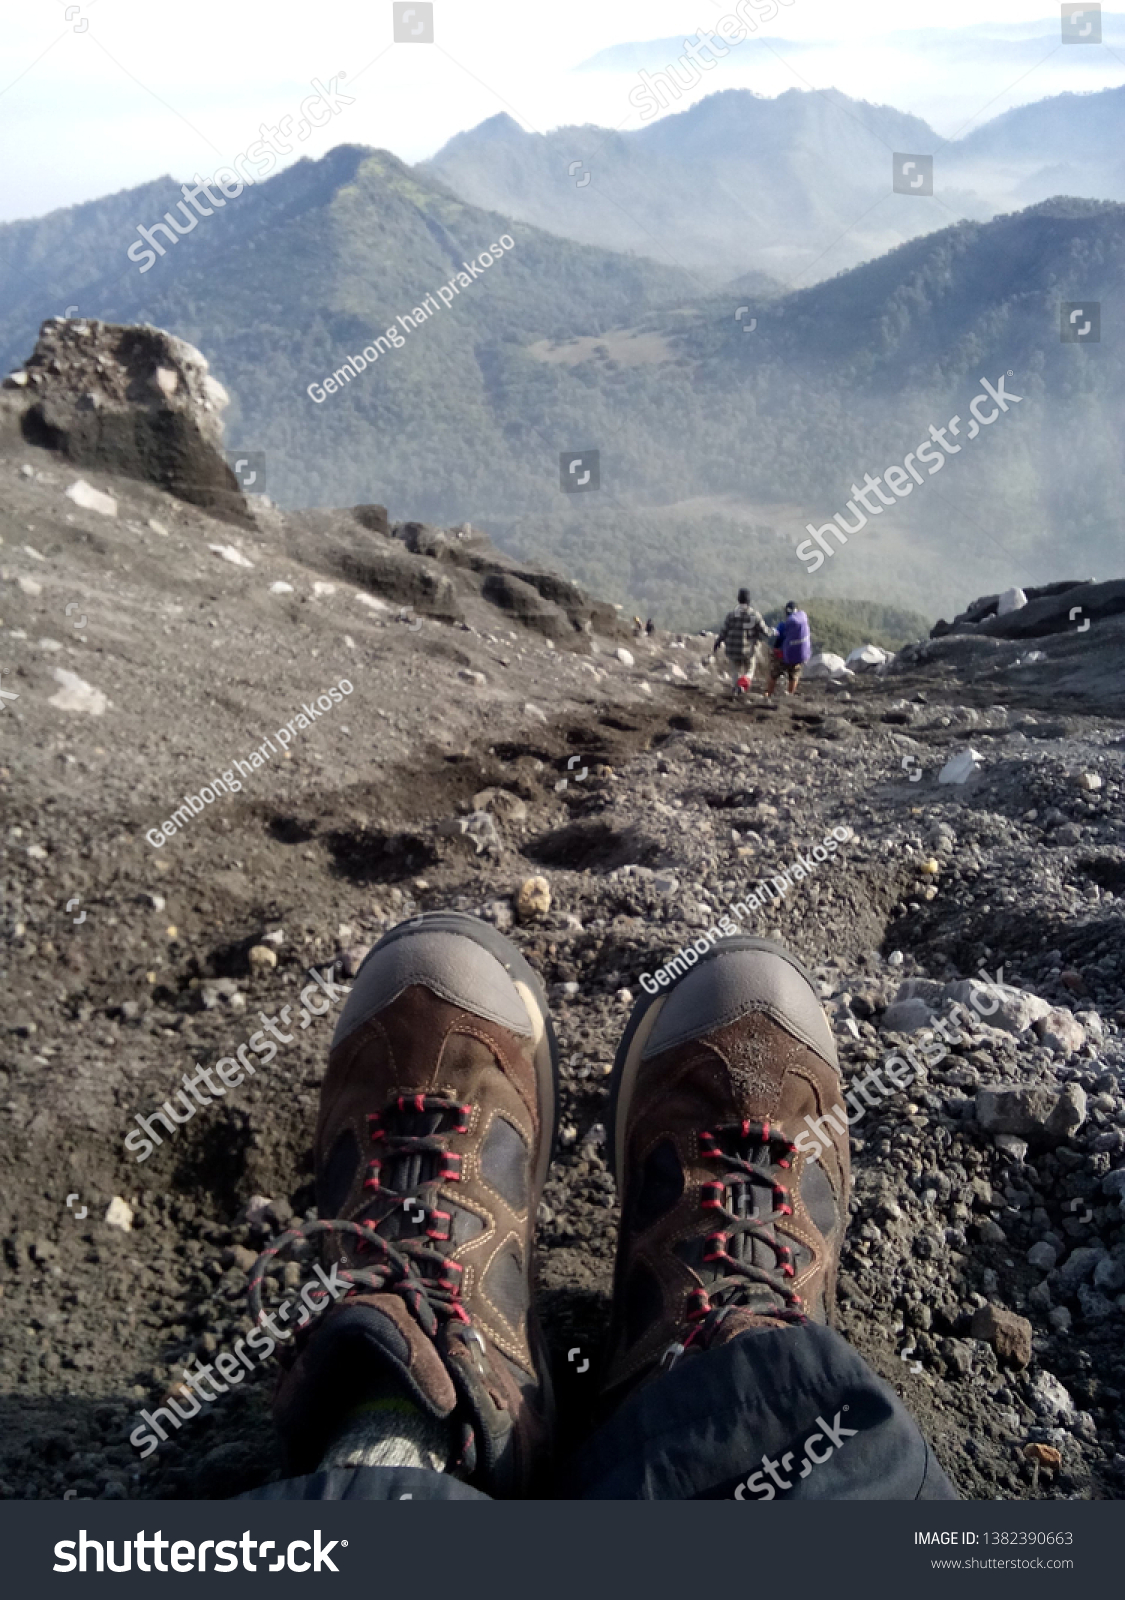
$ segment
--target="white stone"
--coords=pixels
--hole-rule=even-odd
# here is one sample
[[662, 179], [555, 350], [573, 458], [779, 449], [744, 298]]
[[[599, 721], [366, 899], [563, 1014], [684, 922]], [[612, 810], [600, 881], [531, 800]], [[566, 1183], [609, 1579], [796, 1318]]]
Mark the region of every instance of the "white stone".
[[269, 1225], [269, 1219], [266, 1215], [268, 1209], [273, 1203], [271, 1198], [260, 1195], [254, 1195], [247, 1203], [245, 1209], [245, 1220], [251, 1224], [265, 1227]]
[[945, 998], [969, 1010], [966, 1021], [978, 1018], [988, 1026], [1014, 1034], [1025, 1033], [1034, 1023], [1053, 1014], [1049, 1002], [1031, 993], [1003, 983], [985, 983], [975, 978], [953, 982], [945, 987]]
[[846, 666], [858, 672], [872, 671], [888, 662], [892, 657], [880, 647], [869, 643], [850, 652], [846, 659]]
[[1042, 1043], [1055, 1054], [1066, 1056], [1074, 1054], [1082, 1048], [1086, 1041], [1086, 1030], [1070, 1011], [1059, 1009], [1049, 1009], [1044, 1015], [1035, 1020], [1035, 1029]]
[[315, 581], [313, 585], [313, 593], [315, 597], [323, 597], [331, 595], [336, 592], [336, 585], [332, 583], [323, 581]]
[[79, 479], [65, 490], [65, 495], [81, 508], [97, 512], [106, 516], [117, 517], [117, 501], [111, 496], [96, 489], [83, 479]]
[[225, 560], [237, 566], [248, 568], [253, 567], [254, 563], [235, 547], [231, 545], [209, 544], [208, 548]]
[[978, 772], [983, 758], [974, 748], [970, 747], [948, 760], [938, 776], [939, 784], [953, 784], [962, 785]]
[[64, 647], [62, 643], [50, 638], [41, 638], [38, 642], [39, 648], [47, 652], [54, 652], [61, 651]]
[[133, 1211], [126, 1201], [120, 1197], [115, 1196], [111, 1199], [104, 1216], [104, 1221], [107, 1225], [118, 1229], [124, 1232], [132, 1232]]
[[353, 597], [358, 601], [362, 603], [372, 610], [379, 611], [387, 611], [389, 608], [385, 602], [369, 594], [359, 592]]
[[280, 580], [270, 584], [270, 593], [277, 594], [285, 594], [294, 592], [294, 586], [286, 582]]
[[203, 384], [205, 401], [209, 408], [217, 410], [223, 409], [229, 405], [229, 395], [224, 386], [215, 379], [209, 373], [204, 376]]
[[1039, 1373], [1030, 1386], [1030, 1398], [1032, 1406], [1041, 1415], [1058, 1422], [1066, 1422], [1074, 1418], [1076, 1410], [1073, 1400], [1065, 1388], [1053, 1374], [1045, 1371]]
[[631, 652], [623, 647], [618, 647], [615, 651], [615, 656], [621, 664], [627, 667], [632, 667], [635, 663], [635, 659]]
[[805, 678], [818, 679], [823, 678], [834, 679], [855, 676], [842, 657], [829, 652], [814, 654], [804, 671]]
[[1020, 587], [1013, 587], [1003, 592], [999, 597], [996, 615], [1003, 616], [1022, 608], [1028, 604], [1027, 594]]
[[148, 519], [147, 525], [152, 532], [160, 536], [165, 537], [169, 536], [168, 530], [162, 523], [155, 519]]
[[54, 668], [54, 678], [62, 687], [49, 699], [49, 704], [59, 709], [86, 713], [97, 716], [102, 715], [111, 703], [103, 692], [90, 685], [77, 675], [63, 668]]
[[153, 375], [153, 381], [156, 388], [169, 399], [176, 394], [180, 386], [179, 376], [174, 370], [163, 366], [157, 366]]
[[994, 1142], [997, 1149], [1008, 1154], [1017, 1162], [1023, 1162], [1028, 1152], [1028, 1146], [1027, 1141], [1014, 1135], [1001, 1133], [994, 1136]]

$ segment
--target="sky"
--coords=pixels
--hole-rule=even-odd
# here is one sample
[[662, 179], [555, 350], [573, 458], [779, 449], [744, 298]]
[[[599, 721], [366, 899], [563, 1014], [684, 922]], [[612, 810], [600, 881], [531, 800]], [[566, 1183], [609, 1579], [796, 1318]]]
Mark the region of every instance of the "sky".
[[[262, 124], [295, 117], [315, 78], [350, 97], [280, 165], [351, 142], [386, 148], [410, 163], [429, 157], [452, 136], [504, 110], [531, 132], [585, 121], [627, 130], [643, 124], [629, 97], [638, 73], [583, 64], [624, 43], [693, 37], [732, 12], [735, 0], [503, 0], [433, 0], [433, 43], [394, 42], [392, 0], [195, 0], [188, 7], [148, 0], [5, 0], [0, 30], [0, 221], [37, 216], [170, 174], [179, 180], [210, 173], [255, 144]], [[1059, 7], [1039, 0], [944, 0], [940, 9], [914, 0], [783, 0], [753, 36], [766, 45], [742, 60], [736, 50], [671, 112], [720, 87], [750, 87], [760, 94], [829, 87], [921, 116], [947, 139], [1016, 105], [1068, 90], [1095, 90], [1125, 83], [1125, 17], [1106, 12], [1104, 45], [1062, 46]], [[1041, 51], [1026, 42], [1038, 35], [1049, 41]]]

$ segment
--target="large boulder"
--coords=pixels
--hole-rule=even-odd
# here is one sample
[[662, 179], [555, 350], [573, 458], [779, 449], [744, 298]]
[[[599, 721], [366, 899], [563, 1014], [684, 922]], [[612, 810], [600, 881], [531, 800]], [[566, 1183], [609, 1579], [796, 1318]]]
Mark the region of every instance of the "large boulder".
[[510, 614], [524, 625], [552, 639], [566, 638], [573, 630], [564, 612], [556, 605], [544, 599], [536, 588], [513, 574], [496, 572], [486, 576], [481, 587], [483, 598]]
[[1019, 652], [1015, 647], [985, 635], [977, 634], [974, 630], [952, 633], [947, 632], [944, 636], [935, 635], [929, 639], [907, 645], [896, 655], [891, 665], [891, 671], [899, 672], [916, 667], [935, 665], [947, 666], [971, 678], [977, 668], [991, 669], [1006, 652], [1013, 657]]
[[247, 525], [254, 524], [237, 480], [224, 458], [221, 413], [228, 403], [227, 392], [210, 374], [207, 360], [192, 346], [161, 329], [55, 317], [43, 323], [34, 352], [23, 367], [5, 379], [0, 396], [6, 420], [15, 420], [24, 438], [31, 444], [57, 451], [77, 465], [148, 482], [213, 513]]
[[[932, 638], [937, 639], [945, 635], [982, 635], [1011, 640], [1037, 638], [1059, 633], [1074, 634], [1110, 617], [1125, 613], [1125, 578], [1108, 581], [1073, 580], [982, 597], [954, 619], [952, 624], [940, 620], [932, 631]], [[1011, 609], [1003, 608], [1006, 595], [1024, 593], [1027, 604]]]
[[385, 536], [389, 535], [389, 522], [387, 508], [379, 504], [374, 503], [359, 505], [352, 508], [352, 515], [359, 524], [368, 530]]

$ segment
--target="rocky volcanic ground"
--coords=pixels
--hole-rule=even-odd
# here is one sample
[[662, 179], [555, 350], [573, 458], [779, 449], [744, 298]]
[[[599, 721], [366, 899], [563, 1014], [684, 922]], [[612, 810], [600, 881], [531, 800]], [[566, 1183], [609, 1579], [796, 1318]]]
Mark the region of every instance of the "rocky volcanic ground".
[[[71, 466], [54, 453], [9, 440], [0, 451], [0, 684], [0, 728], [7, 967], [2, 1068], [0, 1495], [20, 1497], [227, 1497], [280, 1472], [268, 1415], [270, 1363], [141, 1462], [127, 1437], [197, 1352], [208, 1360], [247, 1330], [246, 1270], [273, 1228], [313, 1207], [310, 1143], [332, 1016], [313, 1021], [251, 1080], [184, 1126], [141, 1166], [122, 1147], [133, 1121], [296, 999], [313, 965], [349, 972], [381, 931], [421, 909], [473, 910], [509, 932], [546, 981], [564, 1057], [561, 1145], [540, 1214], [541, 1292], [571, 1442], [587, 1422], [610, 1292], [617, 1209], [605, 1152], [606, 1076], [640, 978], [835, 827], [847, 835], [836, 856], [744, 930], [783, 938], [815, 969], [850, 1082], [898, 1048], [924, 1043], [953, 1001], [979, 998], [991, 1011], [906, 1091], [880, 1100], [852, 1129], [856, 1187], [840, 1290], [841, 1329], [904, 1397], [967, 1498], [1125, 1496], [1125, 819], [1125, 724], [1102, 697], [1082, 700], [1078, 650], [1098, 651], [1099, 629], [1066, 641], [1068, 691], [1050, 664], [1012, 665], [1025, 653], [926, 648], [886, 675], [805, 684], [793, 701], [731, 700], [720, 677], [699, 669], [705, 641], [626, 642], [568, 590], [536, 601], [526, 578], [489, 571], [487, 546], [422, 529], [383, 532], [373, 512], [282, 515], [260, 502], [243, 522], [220, 521], [152, 486]], [[342, 678], [354, 690], [158, 849], [145, 833]], [[938, 770], [971, 743], [981, 768], [965, 786], [938, 785]], [[519, 921], [513, 903], [528, 877], [546, 879], [533, 908]], [[73, 485], [80, 476], [114, 504], [100, 508]], [[593, 1364], [581, 1375], [565, 1356], [577, 1345]], [[277, 1292], [309, 1275], [293, 1262]]]

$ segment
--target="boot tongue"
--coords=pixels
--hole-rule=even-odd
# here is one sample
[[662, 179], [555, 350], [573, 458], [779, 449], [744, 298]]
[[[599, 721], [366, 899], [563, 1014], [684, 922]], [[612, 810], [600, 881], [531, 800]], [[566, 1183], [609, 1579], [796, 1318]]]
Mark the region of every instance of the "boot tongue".
[[457, 1392], [432, 1340], [427, 1337], [396, 1294], [356, 1294], [329, 1311], [291, 1367], [282, 1374], [275, 1400], [275, 1415], [296, 1470], [313, 1471], [341, 1420], [364, 1401], [394, 1395], [403, 1397], [437, 1420], [449, 1419], [457, 1404]]
[[732, 1309], [715, 1327], [706, 1341], [706, 1347], [710, 1348], [727, 1343], [744, 1333], [760, 1329], [792, 1327], [792, 1320], [774, 1314], [778, 1311], [777, 1296], [770, 1297], [770, 1304], [757, 1308], [749, 1304]]
[[[382, 1238], [397, 1242], [413, 1238], [424, 1238], [430, 1221], [430, 1208], [437, 1198], [432, 1188], [428, 1196], [420, 1192], [423, 1184], [432, 1179], [441, 1157], [432, 1151], [398, 1151], [393, 1146], [381, 1156], [380, 1188], [355, 1219], [375, 1222]], [[383, 1113], [382, 1120], [388, 1138], [426, 1136], [440, 1133], [449, 1116], [438, 1110], [419, 1111], [412, 1107], [396, 1107]]]
[[[766, 1143], [748, 1144], [736, 1128], [721, 1130], [717, 1141], [727, 1154], [739, 1156], [762, 1177], [757, 1182], [747, 1174], [727, 1169], [723, 1174], [725, 1209], [738, 1220], [770, 1217], [775, 1206], [770, 1150]], [[733, 1291], [729, 1283], [721, 1295], [729, 1310], [722, 1323], [722, 1334], [715, 1336], [721, 1343], [763, 1318], [769, 1319], [785, 1308], [785, 1299], [767, 1284], [748, 1278]], [[776, 1239], [775, 1225], [761, 1222], [757, 1228], [744, 1232], [729, 1232], [725, 1248], [728, 1255], [740, 1265], [761, 1269], [776, 1276], [780, 1268], [778, 1253], [769, 1240]], [[710, 1286], [732, 1274], [729, 1265], [721, 1262], [696, 1262], [695, 1268], [705, 1285]]]
[[[726, 1205], [732, 1214], [740, 1219], [765, 1217], [772, 1213], [774, 1204], [768, 1152], [764, 1147], [754, 1152], [752, 1166], [763, 1174], [764, 1182], [754, 1182], [748, 1177], [741, 1179], [735, 1177], [726, 1190]], [[732, 1235], [727, 1246], [728, 1253], [737, 1261], [774, 1272], [778, 1269], [778, 1256], [764, 1235], [774, 1236], [773, 1225], [762, 1225], [757, 1231]], [[772, 1299], [767, 1289], [763, 1286], [762, 1295]]]
[[352, 1393], [365, 1387], [400, 1388], [436, 1417], [448, 1417], [457, 1403], [457, 1393], [434, 1342], [420, 1326], [397, 1294], [373, 1294], [354, 1295], [332, 1315], [311, 1345], [315, 1348], [317, 1367], [336, 1384]]

